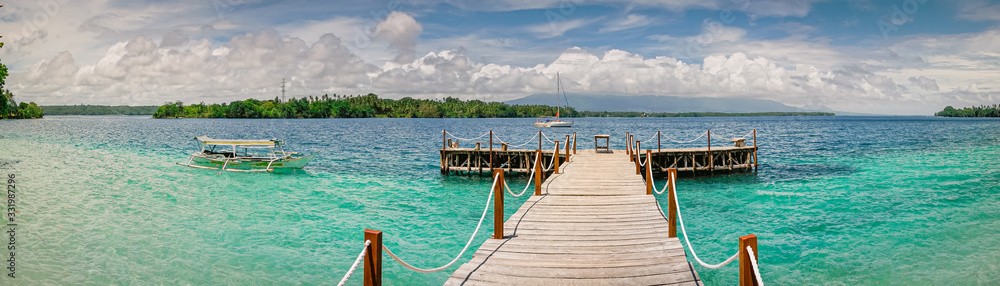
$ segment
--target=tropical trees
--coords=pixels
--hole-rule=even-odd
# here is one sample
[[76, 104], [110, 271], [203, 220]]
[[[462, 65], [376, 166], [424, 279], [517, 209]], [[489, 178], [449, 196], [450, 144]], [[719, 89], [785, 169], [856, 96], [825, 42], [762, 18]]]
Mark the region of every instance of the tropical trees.
[[[311, 96], [299, 99], [293, 98], [283, 102], [277, 99], [269, 100], [250, 99], [223, 104], [204, 105], [204, 103], [186, 106], [182, 102], [166, 103], [157, 109], [154, 118], [325, 118], [360, 118], [379, 117], [402, 118], [434, 118], [449, 117], [456, 118], [535, 117], [545, 115], [555, 115], [556, 107], [537, 105], [518, 105], [512, 106], [498, 102], [485, 102], [477, 100], [463, 101], [456, 98], [448, 97], [442, 101], [407, 98], [397, 100], [383, 99], [372, 93], [360, 96], [324, 95], [320, 97]], [[579, 116], [573, 108], [562, 109], [562, 115], [568, 117]]]

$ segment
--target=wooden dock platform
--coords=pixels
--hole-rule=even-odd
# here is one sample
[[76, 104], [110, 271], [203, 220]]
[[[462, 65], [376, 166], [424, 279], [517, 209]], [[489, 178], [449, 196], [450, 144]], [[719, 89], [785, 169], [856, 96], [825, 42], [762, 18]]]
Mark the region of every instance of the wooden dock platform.
[[646, 194], [646, 186], [641, 176], [635, 174], [635, 165], [622, 150], [615, 150], [610, 153], [597, 153], [592, 150], [583, 150], [573, 156], [559, 174], [554, 174], [543, 182], [542, 195], [529, 198], [514, 215], [504, 222], [504, 239], [489, 239], [477, 251], [471, 261], [461, 266], [445, 284], [452, 285], [508, 284], [520, 285], [700, 285], [700, 280], [689, 262], [678, 238], [668, 238], [668, 223], [661, 212], [655, 197]]

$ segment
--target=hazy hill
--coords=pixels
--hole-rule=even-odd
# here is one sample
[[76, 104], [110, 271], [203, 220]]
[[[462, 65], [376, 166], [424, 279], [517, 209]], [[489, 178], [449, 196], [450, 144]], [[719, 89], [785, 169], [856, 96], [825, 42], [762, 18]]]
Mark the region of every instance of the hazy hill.
[[[765, 112], [798, 112], [807, 111], [771, 100], [724, 98], [691, 98], [672, 96], [654, 96], [650, 95], [632, 96], [590, 95], [568, 95], [569, 105], [579, 111], [622, 111], [679, 113], [684, 112], [715, 112], [738, 113]], [[555, 105], [555, 96], [551, 94], [536, 94], [505, 102], [514, 105], [542, 104], [547, 105]]]

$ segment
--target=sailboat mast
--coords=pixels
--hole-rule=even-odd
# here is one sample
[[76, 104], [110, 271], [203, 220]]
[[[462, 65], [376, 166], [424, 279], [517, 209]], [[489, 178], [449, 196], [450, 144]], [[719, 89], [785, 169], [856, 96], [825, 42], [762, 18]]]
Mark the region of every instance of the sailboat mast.
[[558, 98], [560, 93], [561, 87], [561, 82], [560, 77], [558, 71], [557, 74], [557, 93], [555, 98], [556, 98], [557, 113], [556, 116], [558, 118], [561, 110], [560, 105]]

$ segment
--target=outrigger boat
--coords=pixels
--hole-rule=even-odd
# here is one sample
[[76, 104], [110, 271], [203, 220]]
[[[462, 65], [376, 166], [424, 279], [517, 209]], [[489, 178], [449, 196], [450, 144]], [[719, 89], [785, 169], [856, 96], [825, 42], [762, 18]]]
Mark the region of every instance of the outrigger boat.
[[301, 169], [317, 154], [315, 153], [305, 156], [301, 153], [284, 151], [282, 140], [275, 139], [265, 140], [233, 140], [215, 139], [203, 136], [193, 138], [200, 143], [202, 150], [193, 154], [187, 163], [177, 163], [180, 165], [197, 168], [241, 172], [272, 172], [276, 170]]

